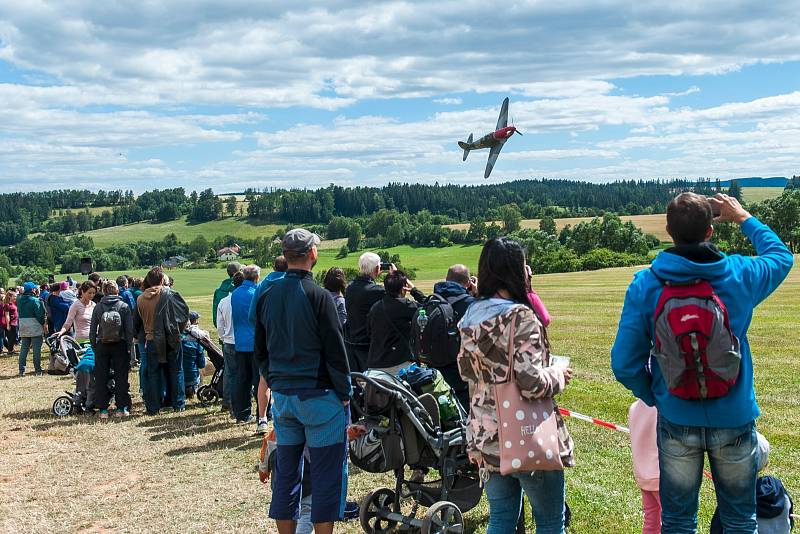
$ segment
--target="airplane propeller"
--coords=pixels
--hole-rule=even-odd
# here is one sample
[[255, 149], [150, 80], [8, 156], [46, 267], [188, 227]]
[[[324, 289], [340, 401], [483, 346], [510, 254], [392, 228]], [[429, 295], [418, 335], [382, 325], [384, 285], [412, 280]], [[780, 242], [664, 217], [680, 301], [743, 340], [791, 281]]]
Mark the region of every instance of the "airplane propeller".
[[517, 129], [515, 129], [515, 133], [516, 133], [522, 136], [523, 135], [522, 132]]

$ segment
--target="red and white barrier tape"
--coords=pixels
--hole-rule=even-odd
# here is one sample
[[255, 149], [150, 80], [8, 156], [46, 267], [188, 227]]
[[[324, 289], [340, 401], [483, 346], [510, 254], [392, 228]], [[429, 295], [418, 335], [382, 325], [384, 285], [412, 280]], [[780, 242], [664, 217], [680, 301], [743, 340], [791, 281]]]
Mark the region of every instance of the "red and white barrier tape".
[[563, 408], [558, 408], [562, 416], [575, 418], [581, 420], [600, 426], [625, 433], [630, 434], [630, 430], [626, 427], [591, 417], [579, 413]]
[[[559, 411], [563, 417], [570, 417], [594, 424], [595, 425], [607, 428], [628, 434], [630, 434], [630, 430], [626, 427], [588, 416], [563, 408], [559, 407]], [[703, 475], [710, 480], [713, 480], [711, 472], [704, 470]]]

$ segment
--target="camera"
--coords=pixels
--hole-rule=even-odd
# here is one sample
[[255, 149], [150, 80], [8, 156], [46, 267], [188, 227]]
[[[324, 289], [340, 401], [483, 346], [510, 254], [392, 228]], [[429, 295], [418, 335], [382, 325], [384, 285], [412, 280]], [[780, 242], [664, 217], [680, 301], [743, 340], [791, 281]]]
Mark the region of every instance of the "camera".
[[390, 269], [391, 263], [387, 262], [381, 262], [380, 265], [380, 270], [383, 271], [389, 271]]

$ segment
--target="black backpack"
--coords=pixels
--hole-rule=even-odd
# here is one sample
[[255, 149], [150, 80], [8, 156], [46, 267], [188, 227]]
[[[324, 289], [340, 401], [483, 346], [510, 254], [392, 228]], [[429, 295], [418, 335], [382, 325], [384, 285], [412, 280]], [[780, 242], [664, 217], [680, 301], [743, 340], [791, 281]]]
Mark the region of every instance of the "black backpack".
[[419, 311], [412, 321], [412, 338], [416, 345], [416, 351], [421, 362], [433, 367], [443, 367], [455, 362], [460, 348], [460, 334], [457, 327], [459, 318], [453, 308], [454, 304], [470, 296], [465, 294], [449, 299], [437, 294], [433, 294], [428, 297], [419, 309], [424, 310], [428, 319], [424, 329], [419, 326]]
[[124, 302], [120, 301], [109, 307], [105, 307], [100, 317], [99, 326], [101, 342], [105, 344], [122, 342], [122, 331], [123, 327], [121, 313], [122, 306], [127, 306]]

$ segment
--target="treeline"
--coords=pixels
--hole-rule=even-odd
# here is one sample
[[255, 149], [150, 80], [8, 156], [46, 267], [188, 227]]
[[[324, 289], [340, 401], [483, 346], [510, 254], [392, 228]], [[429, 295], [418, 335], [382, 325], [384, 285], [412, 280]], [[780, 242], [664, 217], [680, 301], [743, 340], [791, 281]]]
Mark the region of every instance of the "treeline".
[[477, 217], [492, 218], [492, 213], [504, 205], [516, 204], [526, 218], [536, 218], [555, 214], [543, 212], [554, 207], [567, 208], [573, 216], [595, 215], [602, 211], [612, 211], [625, 215], [633, 215], [663, 212], [666, 205], [676, 192], [693, 189], [697, 183], [684, 180], [662, 181], [620, 181], [612, 183], [598, 184], [578, 181], [541, 179], [516, 181], [500, 184], [470, 185], [433, 185], [392, 183], [382, 187], [364, 187], [346, 188], [334, 185], [318, 190], [249, 189], [245, 191], [249, 216], [271, 222], [295, 220], [313, 223], [326, 223], [332, 216], [361, 217], [382, 209], [387, 209], [414, 214], [425, 211], [463, 221]]
[[44, 192], [12, 193], [0, 194], [0, 245], [8, 245], [17, 243], [26, 237], [29, 232], [39, 230], [42, 223], [49, 218], [53, 210], [68, 209], [79, 209], [95, 206], [111, 206], [128, 203], [133, 201], [134, 196], [132, 191], [101, 191], [93, 192], [86, 190], [54, 190]]
[[[791, 181], [781, 196], [748, 206], [749, 211], [763, 222], [772, 228], [794, 253], [800, 253], [800, 178], [795, 182]], [[740, 230], [739, 225], [727, 224], [715, 225], [713, 239], [720, 248], [731, 253], [738, 253], [746, 255], [755, 255], [755, 251], [752, 245]]]

